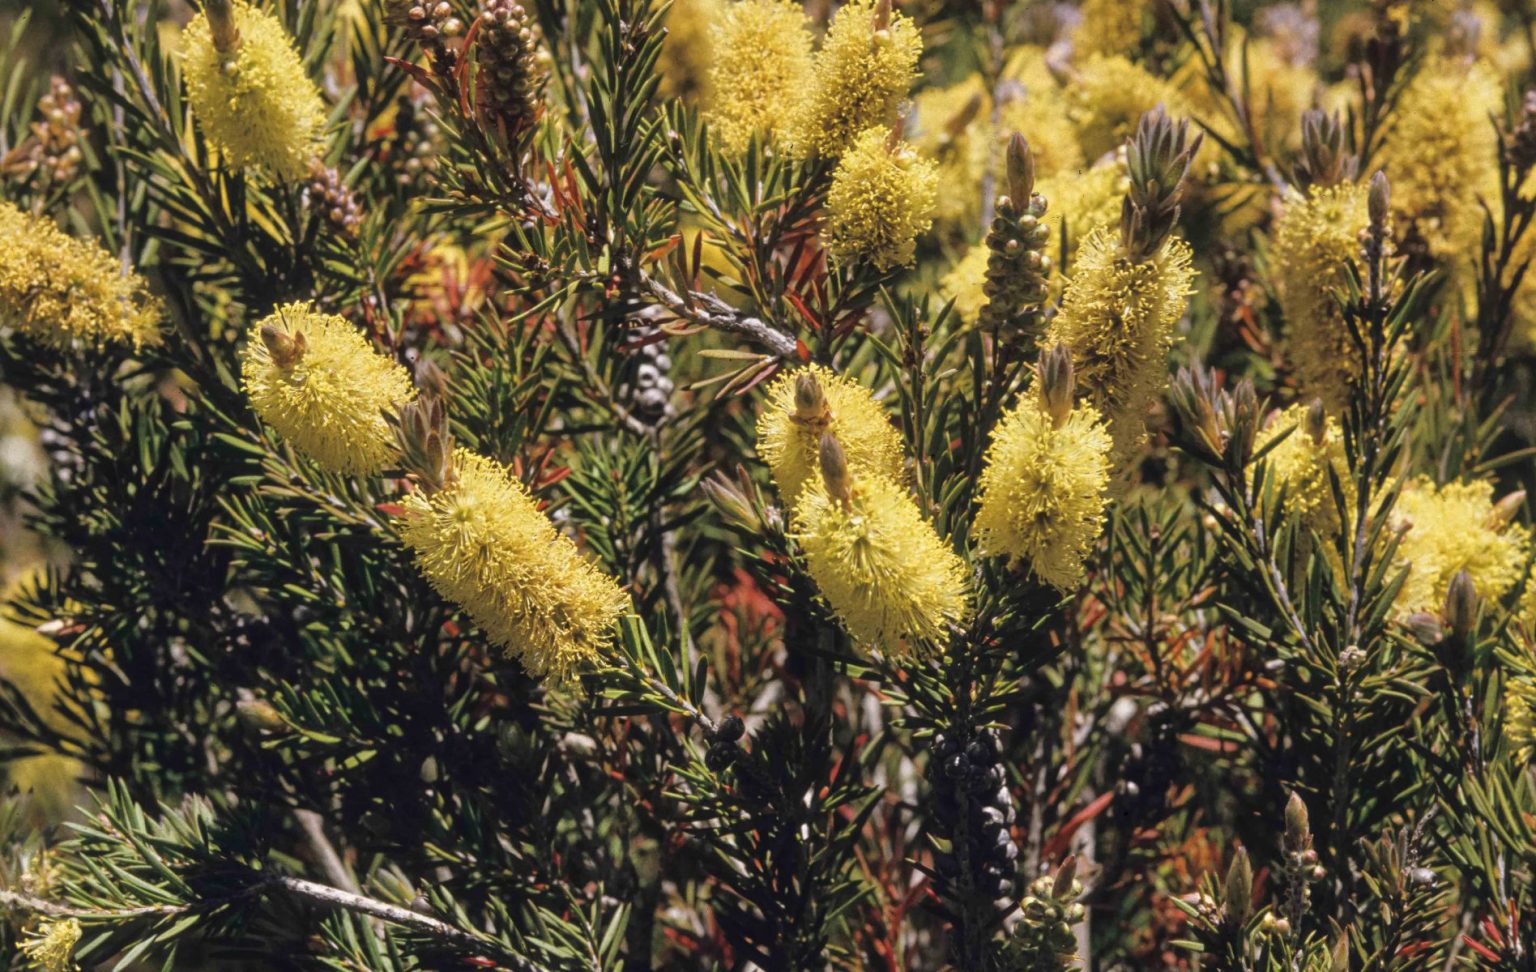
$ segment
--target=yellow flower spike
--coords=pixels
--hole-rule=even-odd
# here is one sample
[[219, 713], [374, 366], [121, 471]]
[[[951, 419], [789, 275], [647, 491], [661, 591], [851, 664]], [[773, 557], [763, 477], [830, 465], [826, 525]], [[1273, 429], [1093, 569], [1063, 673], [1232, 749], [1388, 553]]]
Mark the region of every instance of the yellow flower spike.
[[1027, 562], [1040, 579], [1065, 592], [1079, 587], [1085, 576], [1084, 564], [1102, 530], [1109, 482], [1111, 438], [1096, 408], [1088, 404], [1072, 407], [1071, 360], [1061, 347], [1043, 357], [1038, 387], [1005, 415], [996, 428], [980, 480], [980, 502], [973, 528], [980, 554]]
[[1498, 144], [1489, 114], [1502, 116], [1504, 102], [1500, 78], [1486, 62], [1467, 63], [1459, 59], [1431, 58], [1422, 65], [1401, 95], [1384, 150], [1384, 167], [1391, 181], [1393, 212], [1399, 238], [1424, 246], [1432, 257], [1469, 269], [1469, 258], [1477, 251], [1481, 238], [1483, 211], [1478, 200], [1497, 201]]
[[1285, 492], [1287, 509], [1301, 520], [1303, 524], [1325, 538], [1336, 535], [1342, 528], [1342, 520], [1332, 489], [1329, 472], [1330, 467], [1338, 478], [1348, 503], [1354, 499], [1353, 480], [1349, 473], [1341, 429], [1337, 420], [1327, 415], [1319, 401], [1311, 405], [1297, 404], [1274, 416], [1255, 442], [1256, 451], [1267, 447], [1289, 429], [1289, 434], [1264, 456], [1270, 475]]
[[1073, 52], [1080, 56], [1095, 54], [1108, 55], [1123, 55], [1139, 46], [1142, 34], [1143, 4], [1129, 0], [1083, 0], [1080, 7], [1082, 19], [1072, 33]]
[[913, 20], [891, 9], [891, 0], [850, 0], [836, 12], [814, 64], [814, 82], [795, 111], [790, 138], [791, 148], [801, 156], [837, 157], [850, 148], [869, 128], [887, 128], [896, 121], [897, 111], [915, 79], [923, 41]]
[[834, 436], [826, 434], [823, 462], [824, 481], [811, 484], [797, 505], [791, 522], [795, 537], [805, 553], [808, 569], [819, 589], [855, 641], [899, 654], [912, 653], [915, 641], [943, 642], [947, 624], [961, 621], [969, 609], [964, 562], [942, 541], [902, 487], [881, 477], [853, 473]]
[[327, 113], [318, 88], [308, 75], [288, 33], [275, 17], [243, 0], [213, 0], [184, 28], [182, 54], [189, 105], [207, 137], [234, 166], [261, 168], [285, 180], [303, 178], [316, 151]]
[[1175, 325], [1184, 312], [1195, 274], [1190, 247], [1180, 238], [1169, 238], [1148, 261], [1137, 263], [1125, 253], [1117, 227], [1095, 229], [1083, 243], [1071, 272], [1062, 308], [1048, 332], [1047, 344], [1063, 343], [1072, 351], [1080, 386], [1108, 422], [1113, 442], [1113, 463], [1122, 466], [1146, 438], [1145, 418], [1168, 383], [1167, 355], [1173, 344]]
[[1441, 614], [1451, 579], [1459, 570], [1467, 570], [1480, 600], [1495, 601], [1507, 594], [1523, 577], [1530, 545], [1529, 529], [1506, 521], [1500, 506], [1493, 501], [1493, 485], [1490, 481], [1454, 482], [1438, 487], [1428, 478], [1420, 477], [1407, 484], [1394, 508], [1389, 527], [1403, 532], [1395, 556], [1396, 566], [1408, 568], [1408, 575], [1394, 606], [1400, 617], [1417, 612]]
[[135, 273], [125, 273], [118, 258], [96, 243], [77, 239], [63, 232], [52, 220], [26, 213], [9, 202], [0, 202], [0, 277], [0, 327], [10, 327], [40, 343], [61, 350], [77, 344], [90, 347], [127, 343], [135, 348], [159, 343], [160, 302], [149, 294], [146, 282]]
[[845, 262], [866, 262], [881, 270], [910, 264], [915, 258], [916, 238], [930, 227], [937, 197], [938, 175], [934, 163], [920, 159], [903, 143], [892, 145], [893, 135], [885, 129], [869, 129], [859, 136], [852, 149], [838, 162], [827, 197], [826, 243], [833, 258]]
[[819, 478], [820, 435], [829, 431], [837, 436], [854, 476], [871, 476], [899, 482], [903, 479], [904, 450], [901, 437], [884, 410], [865, 387], [817, 364], [779, 375], [768, 387], [767, 401], [757, 423], [757, 451], [770, 467], [786, 509], [793, 509], [807, 486]]
[[1303, 392], [1322, 398], [1328, 412], [1339, 414], [1348, 406], [1350, 390], [1360, 371], [1360, 354], [1352, 340], [1335, 296], [1345, 284], [1345, 263], [1358, 257], [1361, 234], [1368, 224], [1366, 187], [1349, 182], [1331, 186], [1313, 186], [1305, 196], [1289, 193], [1283, 211], [1272, 231], [1271, 266], [1287, 333], [1288, 354]]
[[1119, 148], [1134, 132], [1141, 116], [1161, 103], [1173, 117], [1186, 118], [1192, 113], [1187, 99], [1173, 86], [1122, 56], [1093, 55], [1083, 62], [1076, 77], [1065, 88], [1070, 101], [1069, 115], [1077, 129], [1079, 141], [1086, 159], [1093, 161]]
[[76, 918], [44, 920], [34, 931], [29, 931], [19, 944], [20, 953], [34, 966], [44, 972], [72, 972], [78, 968], [73, 959], [73, 952], [83, 933], [80, 923]]
[[613, 634], [613, 625], [629, 606], [629, 597], [617, 583], [582, 556], [573, 541], [556, 530], [526, 488], [502, 465], [461, 448], [454, 453], [454, 478], [440, 489], [419, 491], [406, 498], [400, 535], [432, 587], [446, 599], [460, 605], [493, 642], [518, 660], [530, 674], [561, 685], [597, 665]]
[[398, 452], [383, 413], [414, 398], [415, 392], [405, 367], [373, 349], [364, 336], [343, 317], [321, 313], [305, 302], [284, 304], [259, 324], [242, 354], [242, 384], [259, 417], [303, 453], [331, 472], [375, 475], [396, 460]]
[[1523, 767], [1536, 759], [1536, 679], [1523, 675], [1510, 675], [1505, 682], [1503, 704], [1504, 720], [1503, 729], [1505, 737], [1511, 744], [1516, 761]]
[[709, 77], [710, 97], [704, 116], [728, 151], [743, 152], [754, 133], [781, 136], [786, 115], [786, 106], [795, 102], [812, 83], [812, 38], [804, 10], [791, 0], [737, 0], [728, 4], [711, 34], [713, 53]]

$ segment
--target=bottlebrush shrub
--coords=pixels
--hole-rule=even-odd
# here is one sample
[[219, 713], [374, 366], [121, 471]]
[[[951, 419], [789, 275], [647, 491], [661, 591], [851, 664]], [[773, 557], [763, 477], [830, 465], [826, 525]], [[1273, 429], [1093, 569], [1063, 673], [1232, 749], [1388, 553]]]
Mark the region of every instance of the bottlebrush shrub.
[[1529, 969], [1536, 932], [1536, 547], [1532, 540], [1536, 102], [1529, 35], [1515, 4], [1343, 0], [1213, 3], [716, 0], [93, 0], [0, 19], [0, 588], [6, 600], [0, 668], [0, 968], [378, 970], [1360, 970]]

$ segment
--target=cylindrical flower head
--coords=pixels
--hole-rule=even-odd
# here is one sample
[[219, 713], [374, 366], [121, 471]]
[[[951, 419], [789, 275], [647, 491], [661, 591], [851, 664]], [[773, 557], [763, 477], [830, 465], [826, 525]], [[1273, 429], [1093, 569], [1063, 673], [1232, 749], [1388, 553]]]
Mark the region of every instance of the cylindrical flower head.
[[821, 482], [808, 487], [791, 522], [814, 582], [855, 641], [900, 653], [914, 650], [913, 638], [935, 643], [943, 640], [946, 622], [961, 622], [967, 610], [966, 573], [962, 561], [940, 538], [902, 487], [881, 477], [854, 475], [847, 503], [831, 495]]
[[525, 487], [500, 464], [462, 449], [455, 454], [455, 480], [436, 492], [420, 491], [406, 498], [401, 537], [431, 585], [446, 599], [460, 605], [493, 642], [518, 660], [530, 674], [560, 684], [593, 667], [612, 638], [613, 625], [629, 605], [629, 598], [617, 583], [584, 558], [570, 539], [557, 532]]
[[1389, 529], [1403, 531], [1395, 556], [1396, 567], [1408, 567], [1408, 575], [1394, 605], [1399, 617], [1419, 612], [1440, 615], [1450, 583], [1458, 571], [1467, 570], [1477, 595], [1483, 601], [1497, 601], [1510, 591], [1522, 578], [1530, 547], [1530, 530], [1509, 522], [1510, 511], [1493, 501], [1493, 485], [1490, 481], [1454, 482], [1438, 487], [1426, 477], [1408, 482], [1395, 505]]
[[1502, 116], [1504, 101], [1499, 76], [1485, 61], [1468, 64], [1460, 59], [1428, 58], [1404, 90], [1392, 117], [1396, 120], [1384, 148], [1385, 170], [1391, 182], [1393, 213], [1400, 238], [1424, 246], [1433, 258], [1464, 264], [1476, 253], [1481, 237], [1483, 213], [1479, 200], [1497, 200], [1498, 142], [1489, 115]]
[[782, 134], [787, 105], [794, 103], [810, 85], [812, 73], [812, 38], [802, 6], [789, 0], [737, 0], [728, 4], [712, 34], [713, 52], [709, 75], [710, 98], [704, 115], [725, 148], [733, 152], [743, 152], [755, 132], [775, 136]]
[[92, 347], [126, 343], [136, 347], [159, 342], [160, 305], [149, 293], [145, 281], [135, 273], [124, 273], [118, 258], [96, 243], [77, 239], [64, 233], [52, 220], [26, 213], [6, 201], [0, 203], [0, 287], [0, 327], [10, 327], [39, 343], [64, 350], [77, 343]]
[[230, 13], [237, 38], [231, 43], [221, 36], [222, 50], [210, 25], [207, 6], [188, 24], [183, 35], [182, 57], [189, 104], [205, 134], [232, 165], [258, 167], [290, 181], [305, 176], [327, 116], [320, 92], [306, 72], [290, 37], [276, 17], [242, 0], [233, 0]]
[[1536, 760], [1536, 680], [1526, 675], [1510, 675], [1505, 682], [1503, 704], [1504, 716], [1503, 729], [1504, 737], [1510, 744], [1517, 762], [1523, 767]]
[[1001, 419], [996, 429], [980, 480], [980, 504], [973, 528], [981, 554], [1027, 562], [1040, 579], [1065, 592], [1076, 588], [1084, 578], [1084, 564], [1102, 530], [1110, 472], [1111, 438], [1096, 408], [1079, 404], [1057, 428], [1037, 394], [1031, 393]]
[[1084, 0], [1080, 6], [1081, 20], [1072, 33], [1073, 52], [1080, 57], [1092, 54], [1123, 55], [1140, 46], [1144, 5], [1126, 0]]
[[[831, 431], [841, 444], [853, 477], [873, 477], [902, 482], [904, 449], [900, 435], [882, 407], [865, 387], [816, 364], [779, 375], [768, 388], [767, 400], [757, 423], [757, 451], [769, 466], [786, 508], [792, 510], [808, 484], [820, 480], [819, 452], [821, 435]], [[819, 399], [806, 389], [813, 384]]]
[[1169, 238], [1148, 260], [1138, 263], [1126, 256], [1117, 228], [1094, 230], [1081, 247], [1061, 310], [1048, 331], [1045, 345], [1066, 344], [1077, 369], [1078, 385], [1107, 420], [1113, 441], [1113, 465], [1124, 465], [1145, 438], [1145, 417], [1168, 383], [1167, 355], [1172, 345], [1176, 323], [1184, 313], [1195, 273], [1188, 244], [1176, 237]]
[[1141, 116], [1161, 104], [1173, 118], [1188, 118], [1191, 113], [1188, 102], [1169, 82], [1150, 73], [1123, 56], [1093, 55], [1083, 63], [1078, 74], [1065, 88], [1071, 103], [1069, 114], [1076, 126], [1084, 155], [1090, 162], [1116, 150], [1135, 132]]
[[826, 245], [834, 258], [843, 262], [866, 262], [881, 270], [909, 264], [914, 260], [917, 236], [929, 229], [936, 203], [938, 180], [934, 164], [920, 158], [905, 144], [890, 145], [890, 131], [872, 128], [863, 133], [838, 163], [827, 198]]
[[1329, 413], [1340, 414], [1347, 408], [1350, 390], [1360, 371], [1360, 354], [1351, 337], [1335, 296], [1345, 284], [1345, 263], [1356, 258], [1368, 220], [1365, 187], [1349, 182], [1331, 186], [1313, 186], [1304, 198], [1292, 193], [1273, 229], [1271, 263], [1287, 334], [1289, 356], [1299, 384], [1307, 395], [1320, 397]]
[[412, 383], [405, 367], [373, 349], [365, 338], [343, 317], [318, 313], [310, 304], [294, 303], [281, 306], [259, 324], [242, 354], [242, 381], [253, 408], [261, 418], [300, 451], [329, 471], [353, 474], [375, 474], [389, 465], [399, 455], [383, 413], [415, 397]]
[[1329, 415], [1318, 424], [1314, 406], [1295, 404], [1273, 418], [1255, 442], [1255, 451], [1262, 450], [1288, 430], [1293, 430], [1264, 456], [1271, 477], [1285, 492], [1287, 510], [1300, 518], [1304, 525], [1325, 538], [1340, 532], [1343, 522], [1331, 487], [1330, 467], [1338, 478], [1347, 502], [1352, 502], [1354, 491], [1339, 423]]
[[814, 81], [797, 106], [790, 136], [791, 147], [798, 155], [836, 157], [848, 149], [869, 128], [889, 128], [896, 120], [898, 108], [914, 81], [923, 41], [913, 20], [891, 9], [890, 0], [851, 0], [836, 12], [814, 64]]

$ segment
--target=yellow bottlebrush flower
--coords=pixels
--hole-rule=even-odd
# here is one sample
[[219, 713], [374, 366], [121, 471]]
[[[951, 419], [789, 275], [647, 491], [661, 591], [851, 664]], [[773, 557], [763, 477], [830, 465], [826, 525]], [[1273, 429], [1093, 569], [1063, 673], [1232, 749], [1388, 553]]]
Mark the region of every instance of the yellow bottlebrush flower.
[[97, 244], [66, 235], [52, 220], [23, 212], [11, 203], [0, 202], [0, 277], [0, 327], [9, 327], [42, 344], [65, 350], [75, 344], [95, 347], [122, 342], [137, 347], [159, 343], [160, 302], [149, 294], [146, 282], [136, 274], [124, 272], [119, 260]]
[[897, 109], [913, 83], [923, 44], [914, 21], [894, 10], [883, 0], [849, 0], [835, 15], [814, 62], [814, 81], [796, 108], [789, 140], [796, 154], [834, 157], [843, 153], [870, 128], [888, 128], [896, 119]]
[[612, 636], [613, 625], [629, 605], [628, 595], [615, 582], [583, 557], [570, 539], [557, 532], [522, 483], [500, 464], [462, 449], [454, 453], [454, 479], [435, 492], [419, 491], [405, 498], [401, 537], [435, 591], [466, 610], [491, 641], [519, 660], [529, 674], [561, 684], [595, 665]]
[[1401, 95], [1384, 151], [1384, 167], [1391, 181], [1393, 214], [1400, 238], [1425, 247], [1430, 255], [1463, 270], [1477, 249], [1481, 238], [1483, 212], [1478, 199], [1497, 201], [1498, 143], [1489, 115], [1503, 112], [1503, 94], [1499, 77], [1486, 62], [1430, 58], [1421, 66]]
[[816, 364], [778, 376], [768, 387], [767, 401], [757, 423], [757, 451], [768, 465], [787, 508], [793, 508], [807, 486], [818, 478], [820, 440], [823, 433], [832, 432], [841, 444], [853, 476], [884, 478], [898, 483], [903, 477], [904, 450], [900, 435], [879, 403], [864, 386]]
[[1405, 486], [1392, 513], [1391, 527], [1403, 532], [1395, 555], [1397, 566], [1410, 569], [1395, 606], [1400, 616], [1420, 612], [1441, 613], [1451, 579], [1460, 570], [1468, 571], [1479, 598], [1489, 602], [1504, 597], [1523, 577], [1531, 536], [1525, 527], [1508, 522], [1511, 511], [1493, 502], [1493, 485], [1490, 481], [1454, 482], [1439, 487], [1423, 476]]
[[939, 537], [901, 486], [878, 475], [854, 476], [811, 484], [795, 508], [791, 527], [804, 552], [809, 572], [826, 600], [857, 642], [899, 652], [912, 650], [912, 639], [942, 641], [946, 623], [962, 621], [967, 609], [966, 573], [962, 561]]
[[1169, 238], [1147, 261], [1137, 263], [1126, 253], [1117, 227], [1094, 229], [1082, 245], [1071, 273], [1063, 304], [1048, 333], [1046, 346], [1062, 343], [1070, 350], [1076, 367], [1078, 385], [1110, 424], [1115, 465], [1124, 465], [1145, 437], [1145, 417], [1168, 383], [1167, 355], [1173, 343], [1174, 327], [1185, 311], [1195, 273], [1189, 246], [1177, 237]]
[[1506, 738], [1512, 746], [1516, 761], [1523, 767], [1536, 759], [1536, 679], [1523, 675], [1510, 675], [1505, 683], [1503, 706], [1504, 717], [1503, 730]]
[[1036, 394], [1028, 394], [997, 426], [980, 481], [981, 500], [973, 528], [981, 554], [1027, 561], [1040, 579], [1065, 592], [1076, 588], [1084, 578], [1084, 563], [1102, 530], [1110, 470], [1111, 439], [1097, 409], [1090, 405], [1077, 406], [1058, 425]]
[[930, 228], [938, 190], [938, 175], [934, 163], [921, 159], [905, 144], [890, 145], [891, 134], [883, 129], [870, 129], [862, 134], [836, 167], [827, 197], [826, 244], [834, 259], [845, 262], [868, 262], [880, 270], [910, 264], [914, 260], [916, 237]]
[[1358, 257], [1361, 234], [1368, 224], [1366, 187], [1346, 182], [1333, 186], [1313, 186], [1304, 197], [1290, 192], [1272, 231], [1271, 266], [1286, 329], [1288, 356], [1304, 394], [1320, 397], [1329, 413], [1340, 414], [1347, 407], [1350, 389], [1360, 371], [1360, 354], [1352, 341], [1335, 296], [1345, 283], [1345, 263]]
[[1310, 529], [1325, 537], [1337, 534], [1343, 522], [1332, 491], [1329, 472], [1330, 467], [1339, 480], [1347, 503], [1352, 501], [1353, 489], [1341, 430], [1337, 420], [1304, 404], [1296, 404], [1273, 417], [1256, 440], [1256, 450], [1266, 448], [1285, 432], [1290, 433], [1264, 456], [1273, 480], [1284, 489], [1287, 508]]
[[714, 33], [725, 11], [725, 0], [674, 0], [666, 16], [667, 35], [658, 63], [658, 69], [662, 79], [661, 90], [666, 97], [685, 99], [700, 104], [708, 104], [710, 74], [714, 63]]
[[726, 148], [737, 153], [744, 150], [754, 133], [782, 135], [788, 106], [800, 98], [812, 83], [812, 39], [802, 7], [790, 0], [739, 0], [727, 4], [710, 36], [713, 49], [709, 77], [710, 99], [704, 115]]
[[999, 164], [1008, 138], [1015, 132], [1023, 134], [1029, 141], [1036, 165], [1037, 175], [1043, 178], [1080, 176], [1086, 162], [1083, 151], [1076, 138], [1076, 129], [1069, 115], [1068, 103], [1062, 89], [1052, 85], [1026, 88], [1024, 94], [1002, 100], [999, 105], [999, 122], [994, 131], [992, 142], [993, 171], [1000, 171]]
[[403, 366], [373, 349], [365, 338], [343, 317], [321, 313], [306, 303], [285, 304], [261, 322], [242, 354], [242, 383], [254, 410], [264, 421], [306, 455], [331, 472], [367, 474], [378, 473], [396, 459], [397, 450], [383, 413], [415, 397], [411, 379]]
[[1076, 77], [1065, 88], [1070, 100], [1069, 116], [1076, 127], [1081, 148], [1087, 159], [1094, 160], [1121, 147], [1134, 132], [1141, 116], [1161, 103], [1173, 118], [1188, 118], [1191, 112], [1187, 99], [1169, 83], [1122, 56], [1093, 55], [1083, 62]]
[[307, 171], [327, 115], [318, 87], [308, 76], [290, 37], [276, 17], [242, 0], [233, 0], [231, 15], [235, 39], [230, 40], [217, 15], [211, 27], [208, 4], [184, 29], [182, 55], [189, 103], [206, 136], [234, 165], [259, 167], [285, 179], [300, 179]]
[[1141, 41], [1143, 4], [1129, 0], [1083, 0], [1080, 7], [1082, 19], [1071, 35], [1074, 53], [1079, 56], [1095, 54], [1122, 55], [1138, 46]]
[[46, 972], [70, 972], [78, 968], [73, 959], [74, 948], [82, 936], [83, 931], [79, 921], [73, 918], [45, 920], [35, 929], [26, 933], [19, 946], [22, 955], [36, 968]]

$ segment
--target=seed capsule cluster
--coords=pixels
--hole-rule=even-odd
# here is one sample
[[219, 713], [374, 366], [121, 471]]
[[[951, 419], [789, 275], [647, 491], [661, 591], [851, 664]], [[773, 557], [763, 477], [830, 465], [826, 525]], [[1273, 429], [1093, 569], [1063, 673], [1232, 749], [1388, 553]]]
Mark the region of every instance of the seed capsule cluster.
[[[941, 878], [960, 889], [973, 888], [975, 892], [995, 900], [1007, 898], [1013, 892], [1018, 850], [1010, 831], [1016, 815], [1003, 767], [999, 761], [999, 739], [995, 730], [984, 730], [962, 745], [955, 734], [941, 732], [935, 736], [926, 775], [933, 789], [936, 831], [953, 843], [952, 851], [936, 855], [934, 865]], [[962, 874], [962, 839], [969, 859], [970, 875]]]
[[530, 129], [536, 117], [543, 73], [538, 61], [538, 41], [536, 32], [523, 7], [514, 0], [483, 0], [474, 44], [477, 67], [476, 103], [483, 124], [508, 142]]
[[1003, 967], [1020, 972], [1059, 972], [1075, 966], [1077, 942], [1074, 927], [1084, 918], [1085, 906], [1077, 900], [1083, 893], [1083, 885], [1073, 878], [1063, 882], [1058, 875], [1046, 874], [1034, 880], [1020, 903], [1020, 917], [1011, 930], [1004, 951], [1007, 959]]
[[1052, 262], [1046, 251], [1050, 238], [1050, 229], [1042, 222], [1047, 209], [1047, 202], [1039, 193], [1032, 193], [1022, 205], [1006, 195], [998, 199], [994, 218], [986, 242], [989, 251], [984, 287], [987, 300], [980, 313], [979, 321], [983, 329], [998, 336], [1000, 340], [1027, 352], [1027, 346], [1044, 329], [1044, 311]]

